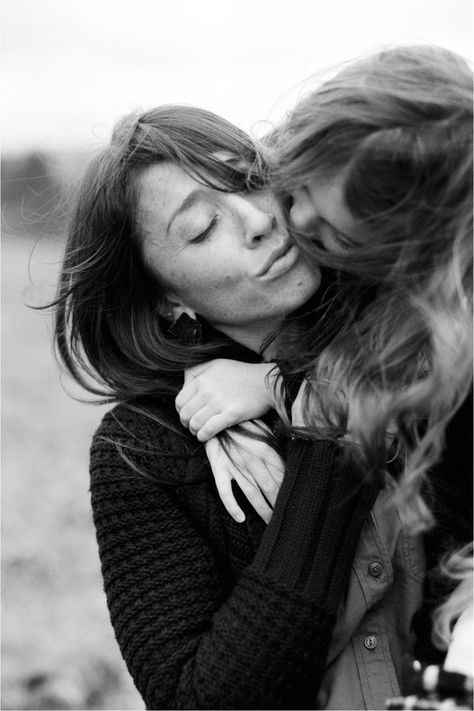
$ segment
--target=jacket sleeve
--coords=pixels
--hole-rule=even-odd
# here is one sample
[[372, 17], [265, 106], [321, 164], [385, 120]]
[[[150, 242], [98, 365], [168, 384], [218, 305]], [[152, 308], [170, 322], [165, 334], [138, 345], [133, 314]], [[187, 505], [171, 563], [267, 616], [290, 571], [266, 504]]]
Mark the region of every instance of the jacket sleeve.
[[[245, 709], [312, 708], [320, 685], [340, 597], [349, 573], [362, 526], [377, 495], [369, 483], [362, 483], [349, 464], [340, 459], [337, 449], [327, 442], [311, 444], [298, 439], [289, 445], [287, 469], [270, 524], [266, 528], [255, 558], [229, 593], [226, 587], [215, 550], [176, 502], [172, 489], [154, 483], [132, 470], [111, 441], [120, 437], [123, 443], [125, 430], [114, 431], [110, 418], [94, 441], [91, 454], [91, 496], [105, 588], [112, 622], [121, 652], [148, 709]], [[156, 456], [157, 478], [161, 467], [182, 466], [177, 459]]]

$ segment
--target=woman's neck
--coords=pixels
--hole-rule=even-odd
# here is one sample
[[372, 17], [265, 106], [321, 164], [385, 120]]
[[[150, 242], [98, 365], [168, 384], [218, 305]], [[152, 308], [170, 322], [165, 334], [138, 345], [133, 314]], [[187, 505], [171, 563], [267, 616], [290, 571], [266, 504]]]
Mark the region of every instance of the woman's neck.
[[[235, 341], [261, 355], [265, 361], [270, 361], [274, 359], [277, 353], [278, 331], [282, 321], [277, 321], [273, 320], [270, 322], [259, 322], [254, 324], [234, 325], [226, 325], [215, 324], [214, 327]], [[266, 342], [268, 344], [265, 348]]]

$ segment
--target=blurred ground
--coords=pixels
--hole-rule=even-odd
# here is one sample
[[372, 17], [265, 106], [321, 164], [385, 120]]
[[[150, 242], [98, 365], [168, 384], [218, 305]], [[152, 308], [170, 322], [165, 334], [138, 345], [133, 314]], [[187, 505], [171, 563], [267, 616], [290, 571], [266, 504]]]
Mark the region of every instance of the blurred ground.
[[42, 236], [34, 251], [35, 240], [30, 236], [15, 236], [4, 232], [2, 239], [2, 481], [2, 602], [2, 709], [143, 709], [144, 704], [134, 688], [116, 644], [106, 608], [91, 517], [88, 490], [88, 451], [92, 434], [105, 408], [75, 402], [61, 387], [51, 347], [51, 315], [26, 308], [26, 303], [43, 303], [51, 294], [62, 249], [62, 239]]

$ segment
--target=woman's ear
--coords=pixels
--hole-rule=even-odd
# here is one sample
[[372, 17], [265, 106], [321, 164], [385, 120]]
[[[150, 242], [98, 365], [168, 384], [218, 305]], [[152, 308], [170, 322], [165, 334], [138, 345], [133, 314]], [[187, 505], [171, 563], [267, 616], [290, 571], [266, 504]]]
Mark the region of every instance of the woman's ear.
[[182, 314], [187, 314], [192, 319], [196, 320], [196, 312], [192, 309], [184, 304], [177, 298], [172, 295], [168, 295], [162, 308], [160, 309], [161, 315], [171, 321], [177, 321]]
[[188, 315], [191, 319], [196, 320], [196, 312], [192, 309], [186, 306], [178, 304], [174, 304], [172, 308], [173, 320], [176, 320], [184, 313]]

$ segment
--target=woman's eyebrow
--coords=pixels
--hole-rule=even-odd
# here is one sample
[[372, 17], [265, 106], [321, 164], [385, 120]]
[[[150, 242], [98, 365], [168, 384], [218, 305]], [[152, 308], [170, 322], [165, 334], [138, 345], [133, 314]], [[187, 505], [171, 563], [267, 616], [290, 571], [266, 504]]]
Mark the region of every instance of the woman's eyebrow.
[[206, 193], [202, 188], [195, 188], [188, 194], [181, 204], [177, 209], [172, 215], [168, 223], [167, 230], [167, 234], [168, 234], [173, 222], [179, 215], [188, 210], [196, 204], [202, 200]]

